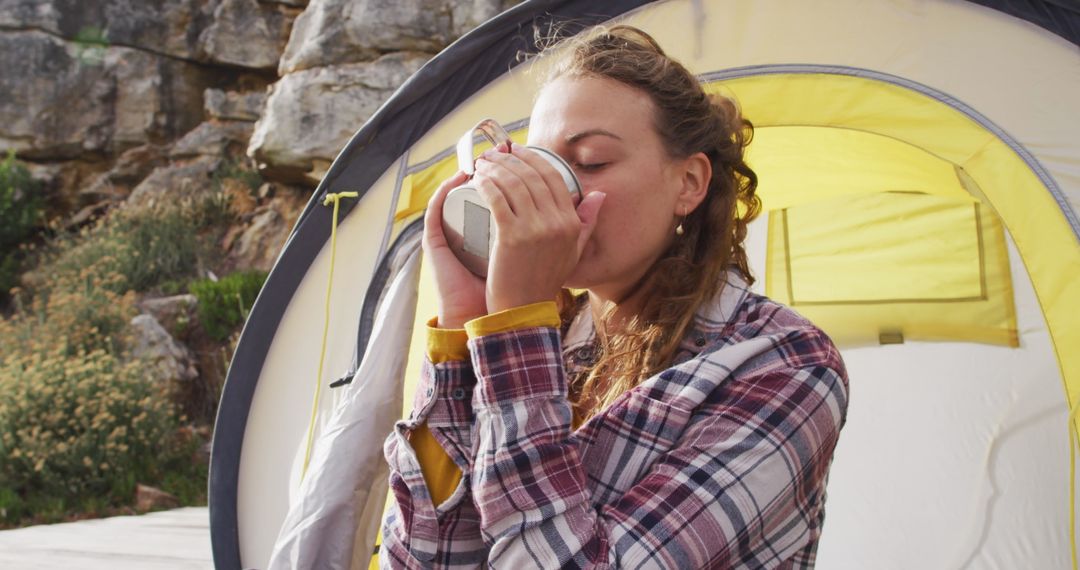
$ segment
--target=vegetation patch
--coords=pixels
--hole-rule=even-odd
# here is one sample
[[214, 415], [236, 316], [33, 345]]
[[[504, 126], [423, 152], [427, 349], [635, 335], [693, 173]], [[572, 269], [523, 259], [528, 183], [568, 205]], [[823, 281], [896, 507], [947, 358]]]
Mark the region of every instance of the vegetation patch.
[[50, 275], [75, 275], [86, 272], [111, 275], [105, 285], [117, 292], [132, 290], [142, 292], [153, 290], [163, 284], [176, 290], [176, 281], [189, 279], [214, 263], [218, 255], [216, 244], [220, 231], [231, 218], [227, 200], [218, 194], [198, 199], [186, 199], [170, 204], [137, 209], [120, 210], [75, 234], [57, 237], [45, 253], [42, 262], [28, 283], [37, 293], [52, 290]]
[[182, 504], [205, 504], [206, 461], [196, 452], [206, 442], [179, 409], [177, 393], [193, 389], [149, 380], [145, 371], [151, 364], [133, 356], [132, 318], [137, 314], [137, 294], [160, 289], [179, 290], [218, 260], [217, 241], [233, 217], [226, 197], [216, 192], [209, 198], [184, 200], [152, 208], [118, 210], [76, 233], [56, 236], [35, 254], [36, 267], [23, 277], [23, 287], [13, 289], [13, 312], [0, 321], [0, 444], [0, 528], [130, 511], [137, 483], [158, 487], [178, 497]]
[[40, 192], [40, 184], [32, 178], [28, 169], [16, 160], [14, 152], [9, 150], [8, 156], [0, 163], [0, 301], [6, 299], [9, 290], [16, 285], [18, 274], [22, 264], [22, 253], [19, 246], [31, 236], [40, 225], [44, 202]]
[[[60, 277], [49, 295], [38, 296], [9, 319], [0, 320], [0, 345], [6, 347], [0, 359], [0, 526], [62, 520], [70, 511], [99, 512], [131, 503], [136, 483], [154, 484], [178, 475], [201, 480], [207, 469], [191, 458], [198, 441], [181, 436], [180, 417], [170, 399], [170, 386], [152, 383], [141, 373], [146, 364], [130, 356], [131, 337], [127, 323], [136, 312], [133, 292], [121, 294], [113, 290], [120, 276], [109, 278], [87, 272]], [[200, 497], [187, 496], [187, 501], [200, 501]]]
[[189, 290], [198, 298], [198, 307], [199, 319], [207, 334], [213, 339], [220, 341], [227, 339], [246, 319], [267, 276], [263, 271], [244, 271], [231, 274], [219, 280], [203, 279], [190, 283]]

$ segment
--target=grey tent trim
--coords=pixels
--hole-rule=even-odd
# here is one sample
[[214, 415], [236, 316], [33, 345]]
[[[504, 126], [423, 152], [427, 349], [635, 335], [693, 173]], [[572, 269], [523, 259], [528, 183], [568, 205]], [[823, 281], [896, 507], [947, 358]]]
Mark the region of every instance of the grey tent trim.
[[359, 365], [359, 361], [365, 353], [374, 326], [375, 320], [384, 290], [396, 273], [395, 262], [399, 251], [418, 239], [423, 229], [423, 219], [418, 219], [408, 225], [395, 240], [393, 245], [381, 258], [365, 294], [360, 315], [356, 347], [357, 361], [353, 363], [354, 371]]
[[1080, 243], [1080, 220], [1072, 210], [1059, 185], [1037, 158], [1002, 128], [988, 118], [958, 99], [931, 87], [905, 78], [873, 70], [851, 67], [814, 64], [780, 64], [741, 67], [703, 74], [698, 77], [703, 81], [717, 81], [742, 77], [785, 74], [824, 74], [841, 75], [865, 78], [898, 86], [917, 92], [947, 105], [963, 114], [996, 136], [1018, 155], [1036, 175], [1040, 181], [1053, 197], [1077, 239]]
[[[224, 386], [215, 425], [208, 487], [212, 550], [217, 569], [241, 569], [237, 503], [241, 452], [252, 399], [267, 355], [286, 308], [313, 261], [330, 237], [332, 211], [318, 205], [327, 193], [350, 190], [364, 194], [383, 172], [440, 120], [476, 92], [519, 63], [517, 55], [536, 51], [529, 39], [534, 26], [542, 29], [553, 23], [568, 24], [564, 31], [571, 33], [627, 13], [654, 2], [644, 0], [531, 0], [508, 10], [470, 32], [430, 60], [372, 116], [341, 151], [303, 211], [253, 307], [238, 344]], [[1080, 3], [1075, 0], [970, 0], [1030, 22], [1060, 36], [1080, 46]], [[357, 201], [343, 202], [340, 217], [348, 216]]]
[[[444, 159], [448, 157], [456, 154], [456, 147], [448, 147], [431, 157], [408, 168], [406, 175], [415, 173], [426, 169]], [[529, 123], [529, 119], [525, 118], [505, 124], [504, 127], [507, 132], [512, 133], [520, 129], [527, 127]], [[474, 144], [480, 144], [483, 139], [477, 136], [474, 140]], [[398, 192], [401, 188], [396, 188], [394, 192]]]
[[[394, 193], [391, 200], [392, 205], [398, 202], [404, 179], [407, 176], [406, 169], [409, 157], [409, 151], [405, 151], [400, 158], [398, 170], [395, 183]], [[395, 213], [392, 207], [387, 214], [387, 223], [379, 250], [381, 256], [386, 251], [391, 238], [393, 223]]]

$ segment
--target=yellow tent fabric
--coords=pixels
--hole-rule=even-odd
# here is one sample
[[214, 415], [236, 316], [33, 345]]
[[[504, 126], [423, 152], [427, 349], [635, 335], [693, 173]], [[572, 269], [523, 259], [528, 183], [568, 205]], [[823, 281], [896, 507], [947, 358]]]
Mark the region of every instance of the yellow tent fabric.
[[[1080, 346], [1080, 325], [1075, 317], [1080, 313], [1080, 248], [1063, 249], [1039, 247], [1046, 243], [1075, 244], [1076, 240], [1059, 206], [1027, 163], [1001, 138], [960, 111], [911, 88], [856, 75], [821, 73], [769, 73], [727, 80], [717, 87], [735, 95], [760, 132], [797, 125], [826, 127], [818, 130], [847, 129], [873, 134], [915, 148], [952, 166], [964, 176], [953, 176], [959, 183], [940, 183], [947, 178], [944, 166], [929, 166], [915, 191], [955, 196], [957, 187], [978, 192], [1003, 222], [1016, 243], [1033, 282], [1055, 346], [1070, 407], [1076, 406], [1080, 392], [1080, 352], [1065, 348]], [[789, 196], [804, 186], [800, 180], [801, 173], [788, 170], [786, 183], [782, 167], [769, 171], [769, 160], [758, 148], [750, 158], [762, 167], [762, 179], [789, 188], [779, 194]], [[904, 157], [901, 148], [882, 143], [883, 151], [899, 159]], [[933, 163], [914, 150], [906, 154], [922, 164]], [[780, 199], [779, 206], [796, 202], [793, 198]], [[858, 145], [836, 148], [839, 155]], [[821, 141], [835, 137], [823, 134]], [[764, 208], [771, 208], [768, 197]]]
[[841, 198], [770, 212], [766, 269], [767, 295], [794, 308], [828, 332], [841, 347], [915, 340], [984, 342], [1018, 347], [1010, 270], [1003, 231], [999, 219], [981, 204], [921, 194], [882, 193], [851, 198]]

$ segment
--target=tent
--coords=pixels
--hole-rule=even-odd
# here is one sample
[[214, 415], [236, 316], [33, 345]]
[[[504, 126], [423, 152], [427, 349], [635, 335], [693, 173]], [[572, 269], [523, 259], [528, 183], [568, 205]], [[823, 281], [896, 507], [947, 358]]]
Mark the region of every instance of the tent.
[[[430, 61], [386, 103], [341, 152], [300, 218], [256, 303], [237, 347], [220, 405], [212, 453], [210, 500], [213, 552], [218, 568], [265, 567], [309, 455], [311, 435], [324, 434], [338, 403], [358, 397], [364, 360], [395, 353], [411, 379], [422, 354], [413, 326], [433, 314], [428, 275], [410, 254], [428, 194], [454, 169], [453, 142], [478, 119], [490, 115], [523, 139], [540, 61], [519, 62], [537, 23], [566, 22], [575, 27], [618, 21], [642, 27], [702, 78], [708, 89], [734, 95], [757, 129], [749, 160], [760, 176], [765, 213], [751, 228], [750, 252], [761, 290], [813, 319], [841, 345], [851, 379], [851, 408], [833, 463], [819, 568], [1064, 568], [1070, 565], [1074, 500], [1070, 493], [1070, 411], [1080, 400], [1080, 3], [1069, 0], [829, 0], [675, 0], [659, 1], [528, 1], [485, 23]], [[356, 516], [378, 517], [386, 486], [373, 458], [357, 497]], [[386, 431], [371, 430], [339, 451], [377, 457]], [[367, 351], [379, 310], [391, 325], [378, 351]], [[327, 194], [356, 191], [336, 209], [323, 206]], [[388, 395], [378, 410], [412, 399], [406, 390]], [[394, 280], [411, 284], [400, 298], [385, 295]], [[331, 306], [326, 347], [321, 346], [325, 303]], [[368, 547], [373, 528], [357, 536], [358, 551]], [[393, 421], [395, 407], [380, 422]]]

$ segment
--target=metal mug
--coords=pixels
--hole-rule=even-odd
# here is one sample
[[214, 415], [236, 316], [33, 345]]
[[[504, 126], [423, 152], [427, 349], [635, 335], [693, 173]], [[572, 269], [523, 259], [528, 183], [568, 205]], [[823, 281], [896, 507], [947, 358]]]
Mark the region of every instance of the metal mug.
[[[464, 134], [457, 143], [457, 154], [460, 170], [470, 175], [470, 180], [450, 191], [445, 200], [442, 213], [442, 225], [448, 246], [468, 270], [481, 277], [486, 277], [494, 236], [492, 219], [486, 203], [470, 181], [474, 171], [474, 135], [480, 133], [494, 146], [511, 142], [508, 133], [493, 119], [485, 119]], [[525, 145], [549, 162], [560, 174], [576, 206], [581, 200], [580, 183], [569, 164], [554, 152], [542, 147]]]

